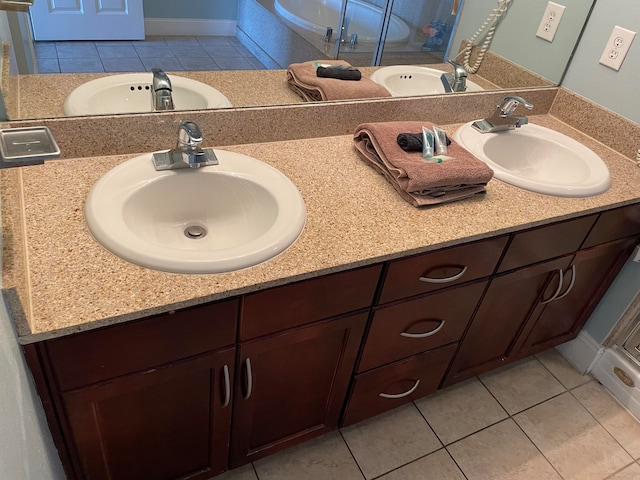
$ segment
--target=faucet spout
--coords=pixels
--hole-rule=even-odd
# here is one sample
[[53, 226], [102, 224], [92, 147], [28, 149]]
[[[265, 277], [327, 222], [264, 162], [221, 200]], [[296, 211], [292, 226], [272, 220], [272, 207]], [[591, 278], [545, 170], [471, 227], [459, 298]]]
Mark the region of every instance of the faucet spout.
[[503, 98], [501, 102], [497, 106], [491, 117], [473, 122], [472, 127], [483, 133], [491, 133], [518, 128], [528, 123], [528, 118], [525, 116], [514, 116], [513, 113], [520, 103], [528, 109], [533, 109], [533, 105], [522, 97], [516, 96], [508, 96]]
[[151, 91], [153, 108], [154, 111], [166, 111], [175, 109], [172, 96], [172, 87], [171, 82], [167, 74], [163, 70], [156, 68], [152, 68], [153, 78], [153, 82]]

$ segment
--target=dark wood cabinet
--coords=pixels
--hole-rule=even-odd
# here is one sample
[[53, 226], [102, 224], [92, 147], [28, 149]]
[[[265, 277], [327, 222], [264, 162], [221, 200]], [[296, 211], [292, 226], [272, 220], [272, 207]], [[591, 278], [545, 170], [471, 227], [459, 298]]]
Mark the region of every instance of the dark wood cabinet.
[[526, 339], [519, 349], [518, 356], [523, 357], [565, 342], [575, 337], [586, 322], [604, 293], [609, 287], [628, 256], [635, 242], [629, 239], [598, 246], [594, 248], [577, 252], [571, 267], [567, 269], [564, 275], [563, 287], [556, 299], [548, 303], [538, 318], [534, 321], [530, 332], [527, 332]]
[[80, 478], [93, 479], [144, 480], [159, 480], [179, 478], [208, 478], [227, 469], [232, 394], [230, 380], [234, 373], [235, 348], [231, 348], [179, 363], [153, 369], [62, 394], [62, 405], [66, 413], [70, 434], [81, 469]]
[[560, 278], [559, 272], [565, 270], [570, 264], [572, 257], [568, 256], [521, 269], [493, 278], [476, 314], [464, 337], [444, 383], [447, 386], [485, 372], [504, 364], [513, 358], [518, 339], [529, 319], [539, 307], [555, 293]]
[[204, 479], [278, 451], [343, 425], [353, 424], [467, 378], [574, 338], [624, 263], [640, 232], [640, 206], [632, 205], [613, 210], [281, 286], [226, 300], [25, 346], [25, 352], [69, 479]]
[[368, 314], [364, 313], [319, 323], [240, 344], [230, 463], [231, 467], [236, 467], [336, 428], [366, 323]]

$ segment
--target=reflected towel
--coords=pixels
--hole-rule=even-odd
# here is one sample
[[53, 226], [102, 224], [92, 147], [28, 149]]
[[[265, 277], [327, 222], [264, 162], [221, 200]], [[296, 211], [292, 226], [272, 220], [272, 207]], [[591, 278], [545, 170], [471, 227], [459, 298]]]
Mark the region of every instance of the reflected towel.
[[423, 159], [421, 152], [404, 152], [397, 142], [397, 136], [403, 132], [421, 131], [422, 125], [432, 129], [433, 124], [425, 122], [405, 121], [397, 122], [365, 123], [358, 126], [354, 134], [354, 144], [360, 156], [385, 177], [405, 200], [417, 207], [454, 201], [486, 192], [485, 185], [494, 176], [491, 168], [455, 142], [450, 143], [448, 156], [452, 157], [440, 163], [428, 162]]
[[[318, 77], [316, 73], [316, 61], [312, 61], [290, 65], [287, 71], [287, 82], [289, 87], [306, 101], [339, 100], [384, 97], [390, 97], [388, 90], [369, 79], [364, 77], [357, 81], [346, 81], [333, 78], [326, 78]], [[350, 66], [347, 62], [340, 60], [317, 61], [324, 64]]]

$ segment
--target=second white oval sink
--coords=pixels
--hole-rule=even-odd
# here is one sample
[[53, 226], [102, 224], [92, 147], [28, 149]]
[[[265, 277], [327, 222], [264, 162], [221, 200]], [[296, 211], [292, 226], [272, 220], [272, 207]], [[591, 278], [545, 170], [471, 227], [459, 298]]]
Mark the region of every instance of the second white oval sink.
[[[405, 96], [412, 96], [436, 94], [442, 94], [446, 93], [445, 89], [440, 78], [444, 71], [439, 70], [426, 67], [407, 65], [399, 65], [393, 66], [383, 67], [373, 72], [369, 78], [375, 82], [385, 87], [394, 97]], [[467, 91], [480, 91], [484, 89], [479, 85], [467, 79]]]
[[459, 144], [489, 165], [494, 171], [495, 177], [509, 184], [535, 192], [558, 196], [573, 197], [585, 197], [597, 195], [604, 192], [609, 188], [611, 181], [607, 166], [597, 154], [579, 142], [554, 130], [534, 124], [526, 124], [519, 128], [495, 133], [480, 133], [471, 126], [473, 121], [461, 126], [452, 136]]
[[[64, 113], [71, 116], [128, 113], [152, 112], [151, 85], [153, 77], [151, 73], [129, 73], [103, 77], [84, 83], [72, 91], [64, 102]], [[174, 75], [170, 75], [172, 87], [172, 95], [176, 110], [190, 110], [224, 108], [231, 107], [231, 102], [218, 90], [204, 83], [187, 78]]]
[[232, 152], [216, 150], [220, 165], [190, 169], [155, 171], [152, 162], [152, 153], [136, 157], [114, 168], [98, 180], [88, 195], [85, 208], [85, 217], [91, 233], [108, 250], [127, 261], [150, 268], [175, 273], [215, 273], [236, 270], [254, 265], [272, 258], [286, 249], [297, 239], [305, 224], [306, 212], [303, 200], [297, 188], [287, 177], [274, 168], [256, 159]]

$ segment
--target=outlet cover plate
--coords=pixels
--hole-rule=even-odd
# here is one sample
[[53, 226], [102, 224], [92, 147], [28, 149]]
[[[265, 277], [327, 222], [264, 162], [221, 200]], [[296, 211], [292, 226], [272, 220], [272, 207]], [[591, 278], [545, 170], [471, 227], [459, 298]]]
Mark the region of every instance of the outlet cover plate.
[[554, 38], [566, 7], [550, 1], [547, 5], [536, 34], [536, 36], [550, 42], [552, 42]]
[[607, 42], [601, 57], [599, 63], [615, 70], [619, 71], [625, 57], [635, 37], [636, 32], [617, 26], [615, 26], [609, 39]]

